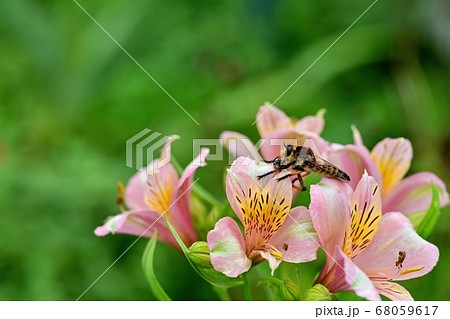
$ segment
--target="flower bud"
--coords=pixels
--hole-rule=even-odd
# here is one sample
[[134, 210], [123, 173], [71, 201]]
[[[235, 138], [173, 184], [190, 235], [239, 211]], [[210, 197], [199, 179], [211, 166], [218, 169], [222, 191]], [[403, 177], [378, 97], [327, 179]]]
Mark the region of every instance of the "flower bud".
[[307, 293], [306, 294], [305, 300], [308, 301], [329, 301], [336, 300], [336, 297], [331, 293], [329, 291], [326, 287], [320, 284], [316, 284], [316, 285], [309, 289]]
[[210, 251], [208, 245], [208, 243], [204, 241], [198, 241], [194, 243], [193, 243], [189, 249], [189, 251], [188, 256], [191, 261], [198, 266], [204, 268], [212, 268], [212, 265], [210, 259]]
[[288, 278], [283, 281], [283, 283], [280, 288], [281, 288], [281, 294], [282, 294], [284, 298], [282, 299], [286, 300], [290, 300], [292, 301], [296, 300], [299, 300], [300, 294], [300, 288], [292, 279]]

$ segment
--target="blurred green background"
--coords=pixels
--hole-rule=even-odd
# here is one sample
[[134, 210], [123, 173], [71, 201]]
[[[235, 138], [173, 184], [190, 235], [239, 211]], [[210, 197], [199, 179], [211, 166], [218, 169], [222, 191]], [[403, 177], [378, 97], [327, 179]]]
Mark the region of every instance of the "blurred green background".
[[[257, 141], [258, 133], [252, 124], [259, 106], [278, 97], [369, 5], [371, 1], [292, 0], [286, 1], [157, 1], [141, 0], [79, 1], [118, 42], [183, 105], [198, 122], [198, 126], [148, 77], [120, 49], [72, 0], [2, 0], [0, 6], [0, 300], [74, 300], [136, 239], [125, 235], [97, 238], [92, 232], [107, 216], [119, 213], [115, 201], [117, 180], [125, 182], [136, 171], [125, 166], [125, 140], [145, 128], [182, 137], [173, 147], [174, 156], [184, 166], [192, 159], [191, 139], [196, 138], [217, 138], [223, 130], [237, 130]], [[290, 115], [298, 118], [315, 113], [320, 108], [327, 108], [324, 138], [337, 143], [351, 143], [351, 123], [359, 128], [367, 145], [371, 148], [382, 138], [403, 136], [412, 140], [415, 156], [409, 174], [425, 170], [435, 172], [449, 185], [450, 135], [449, 123], [450, 103], [450, 3], [445, 0], [420, 1], [380, 0], [307, 74], [275, 104]], [[83, 300], [147, 300], [153, 298], [139, 262], [148, 239], [142, 239], [124, 256], [83, 296]], [[157, 244], [155, 269], [162, 285], [173, 299], [217, 299], [216, 295], [190, 268], [184, 256], [164, 244]], [[403, 283], [418, 300], [449, 299], [450, 231], [450, 211], [448, 206], [442, 212], [439, 225], [429, 240], [440, 247], [440, 261], [433, 271], [424, 277]], [[220, 199], [224, 199], [223, 173], [226, 162], [213, 162], [198, 171], [199, 182]], [[320, 260], [299, 268], [304, 282], [308, 285], [322, 264]], [[253, 290], [257, 297], [268, 288], [258, 287]]]

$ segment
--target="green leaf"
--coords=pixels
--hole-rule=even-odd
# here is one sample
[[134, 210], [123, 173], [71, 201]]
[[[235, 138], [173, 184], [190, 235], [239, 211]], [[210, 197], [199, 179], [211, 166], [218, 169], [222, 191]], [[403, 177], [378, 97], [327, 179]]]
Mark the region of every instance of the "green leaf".
[[305, 301], [329, 301], [336, 300], [336, 297], [332, 294], [329, 291], [326, 287], [320, 284], [316, 284], [316, 285], [309, 289], [306, 294], [305, 299]]
[[262, 284], [270, 288], [275, 298], [275, 300], [283, 300], [281, 293], [281, 289], [282, 281], [279, 279], [273, 277], [269, 277], [267, 278], [263, 278], [258, 284], [258, 286]]
[[241, 277], [233, 278], [228, 277], [212, 268], [206, 268], [199, 265], [191, 259], [190, 254], [191, 256], [190, 250], [185, 245], [179, 236], [176, 231], [167, 219], [167, 218], [164, 214], [165, 221], [176, 240], [180, 246], [187, 259], [195, 271], [205, 280], [214, 286], [221, 288], [228, 288], [240, 285], [244, 283]]
[[163, 301], [169, 301], [171, 300], [161, 286], [156, 277], [154, 272], [153, 263], [153, 257], [156, 244], [157, 240], [157, 233], [156, 229], [153, 235], [146, 247], [143, 257], [142, 262], [144, 271], [150, 286], [151, 291], [158, 300]]
[[406, 216], [408, 217], [408, 218], [412, 224], [415, 230], [417, 230], [417, 229], [425, 216], [427, 212], [425, 211], [420, 211], [412, 213]]
[[426, 214], [417, 228], [417, 233], [424, 239], [428, 238], [431, 234], [437, 222], [440, 212], [439, 189], [434, 182], [431, 183], [432, 193], [432, 200], [429, 208]]

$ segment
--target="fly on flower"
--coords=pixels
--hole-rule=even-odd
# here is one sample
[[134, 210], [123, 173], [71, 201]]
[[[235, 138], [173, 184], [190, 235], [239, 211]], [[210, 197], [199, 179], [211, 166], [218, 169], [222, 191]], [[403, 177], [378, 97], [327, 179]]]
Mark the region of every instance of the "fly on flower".
[[[303, 191], [307, 189], [301, 174], [304, 173], [308, 174], [312, 172], [330, 178], [338, 179], [343, 182], [350, 182], [350, 177], [345, 172], [327, 161], [315, 155], [313, 151], [308, 147], [300, 146], [295, 147], [288, 143], [280, 153], [281, 154], [271, 161], [266, 161], [269, 163], [273, 163], [273, 170], [257, 177], [260, 178], [276, 173], [280, 172], [285, 169], [293, 169], [289, 173], [277, 179], [279, 181], [294, 175], [296, 175], [296, 178], [292, 180], [292, 186], [297, 189]], [[301, 186], [299, 187], [293, 184], [298, 180]]]

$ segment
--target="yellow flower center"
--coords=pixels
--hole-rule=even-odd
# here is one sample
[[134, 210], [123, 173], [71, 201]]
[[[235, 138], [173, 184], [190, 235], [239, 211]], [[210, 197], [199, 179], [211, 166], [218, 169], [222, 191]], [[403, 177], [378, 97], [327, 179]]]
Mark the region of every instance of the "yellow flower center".
[[245, 233], [247, 244], [247, 253], [251, 252], [255, 248], [260, 247], [268, 242], [272, 236], [276, 233], [283, 223], [290, 209], [290, 204], [285, 202], [285, 198], [281, 199], [279, 203], [266, 191], [264, 189], [260, 190], [249, 188], [248, 190], [248, 194], [243, 194], [248, 200], [242, 201], [236, 195], [236, 198], [240, 204], [240, 208], [242, 212]]
[[157, 173], [149, 176], [147, 180], [148, 186], [147, 184], [145, 195], [145, 201], [151, 210], [155, 211], [161, 214], [165, 213], [170, 216], [169, 206], [170, 207], [174, 189], [174, 183], [170, 177], [160, 178]]

